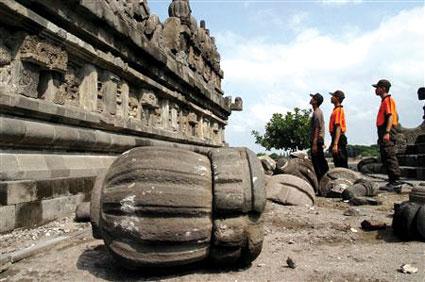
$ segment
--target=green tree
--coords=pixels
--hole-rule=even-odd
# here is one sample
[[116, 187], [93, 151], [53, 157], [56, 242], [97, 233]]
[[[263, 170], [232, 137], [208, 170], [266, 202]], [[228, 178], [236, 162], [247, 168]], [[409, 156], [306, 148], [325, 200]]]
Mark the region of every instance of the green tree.
[[252, 134], [255, 138], [255, 142], [268, 150], [275, 149], [293, 150], [302, 149], [306, 149], [310, 144], [309, 136], [310, 124], [310, 116], [312, 111], [304, 109], [294, 108], [293, 112], [287, 112], [285, 116], [280, 113], [274, 113], [270, 121], [266, 125], [264, 135], [260, 135], [257, 131], [253, 130]]

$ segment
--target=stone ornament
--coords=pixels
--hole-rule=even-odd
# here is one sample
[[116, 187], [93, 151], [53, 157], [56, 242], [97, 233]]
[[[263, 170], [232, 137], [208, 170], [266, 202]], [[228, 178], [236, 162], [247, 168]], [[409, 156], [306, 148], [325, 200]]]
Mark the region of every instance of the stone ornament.
[[22, 61], [27, 62], [33, 63], [47, 69], [64, 73], [67, 71], [68, 56], [67, 52], [60, 47], [53, 44], [47, 41], [40, 39], [36, 36], [27, 35], [24, 40], [19, 51], [20, 51], [20, 57]]
[[169, 17], [176, 17], [180, 19], [184, 22], [189, 22], [190, 20], [191, 14], [191, 10], [190, 5], [188, 0], [173, 0], [170, 5], [168, 11]]
[[212, 149], [207, 156], [176, 148], [156, 147], [139, 147], [123, 153], [111, 166], [105, 176], [98, 177], [92, 193], [91, 216], [93, 235], [97, 238], [102, 237], [114, 258], [126, 268], [150, 267], [168, 267], [187, 264], [208, 259], [220, 264], [241, 262], [248, 263], [255, 259], [261, 252], [263, 239], [263, 220], [261, 216], [265, 206], [264, 181], [262, 177], [261, 167], [254, 153], [244, 148]]
[[425, 186], [417, 186], [412, 189], [409, 196], [409, 200], [397, 205], [396, 203], [394, 206], [394, 214], [392, 223], [392, 227], [394, 232], [400, 239], [408, 241], [409, 240], [418, 240], [425, 241]]

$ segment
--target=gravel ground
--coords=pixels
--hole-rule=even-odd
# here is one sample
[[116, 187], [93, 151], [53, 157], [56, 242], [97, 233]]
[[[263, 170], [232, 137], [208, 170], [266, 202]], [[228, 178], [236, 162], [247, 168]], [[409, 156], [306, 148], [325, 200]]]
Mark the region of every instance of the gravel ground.
[[[268, 202], [265, 215], [265, 239], [262, 253], [250, 266], [242, 269], [220, 269], [204, 264], [171, 270], [163, 269], [153, 272], [140, 271], [132, 272], [116, 266], [104, 246], [102, 241], [93, 239], [88, 225], [73, 223], [69, 218], [33, 230], [17, 231], [13, 233], [0, 236], [1, 251], [21, 248], [26, 244], [35, 244], [31, 236], [36, 235], [45, 239], [47, 233], [54, 237], [48, 230], [66, 231], [63, 225], [71, 232], [75, 230], [84, 229], [85, 233], [60, 244], [53, 248], [14, 264], [7, 270], [0, 274], [0, 281], [134, 281], [157, 280], [196, 281], [425, 281], [425, 244], [421, 242], [401, 242], [393, 236], [390, 226], [384, 230], [368, 232], [361, 230], [360, 223], [365, 219], [378, 221], [391, 225], [393, 203], [408, 200], [408, 194], [385, 193], [378, 196], [384, 203], [380, 206], [366, 206], [358, 207], [359, 216], [345, 216], [344, 214], [351, 206], [338, 200], [319, 198], [315, 207], [294, 207], [282, 206]], [[402, 264], [409, 264], [419, 269], [416, 274], [404, 274], [398, 271]], [[287, 262], [288, 256], [297, 264], [295, 269], [288, 267]], [[13, 234], [21, 234], [21, 239], [13, 243]]]

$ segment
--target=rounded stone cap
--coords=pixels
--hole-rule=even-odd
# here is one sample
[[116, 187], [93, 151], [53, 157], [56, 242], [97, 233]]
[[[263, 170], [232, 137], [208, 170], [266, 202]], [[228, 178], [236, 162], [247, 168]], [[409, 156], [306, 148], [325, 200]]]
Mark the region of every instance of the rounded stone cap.
[[409, 195], [409, 198], [410, 202], [413, 202], [421, 204], [425, 204], [425, 186], [415, 186], [412, 190]]

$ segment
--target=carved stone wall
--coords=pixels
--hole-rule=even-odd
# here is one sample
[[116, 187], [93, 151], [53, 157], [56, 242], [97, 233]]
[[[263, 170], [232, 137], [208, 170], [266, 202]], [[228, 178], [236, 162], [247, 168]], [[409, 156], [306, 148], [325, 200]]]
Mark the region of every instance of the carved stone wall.
[[[0, 217], [4, 217], [3, 210], [16, 211], [22, 205], [42, 205], [42, 201], [52, 200], [54, 193], [47, 198], [34, 198], [28, 203], [24, 200], [12, 203], [1, 198], [13, 192], [17, 181], [25, 181], [24, 187], [46, 187], [64, 182], [76, 193], [88, 193], [94, 177], [107, 167], [117, 155], [133, 147], [153, 145], [180, 147], [199, 152], [215, 147], [226, 146], [223, 133], [232, 110], [242, 110], [242, 101], [238, 98], [234, 104], [231, 97], [225, 97], [221, 87], [223, 72], [220, 67], [220, 57], [214, 40], [203, 20], [198, 25], [187, 0], [170, 1], [169, 18], [162, 23], [157, 15], [151, 14], [147, 0], [79, 0], [71, 1], [49, 0], [0, 0], [0, 195]], [[22, 226], [18, 221], [5, 227], [0, 224], [0, 232]], [[81, 178], [87, 179], [87, 185], [78, 184]], [[83, 190], [73, 189], [71, 185], [88, 188]], [[84, 199], [84, 195], [73, 201]]]

